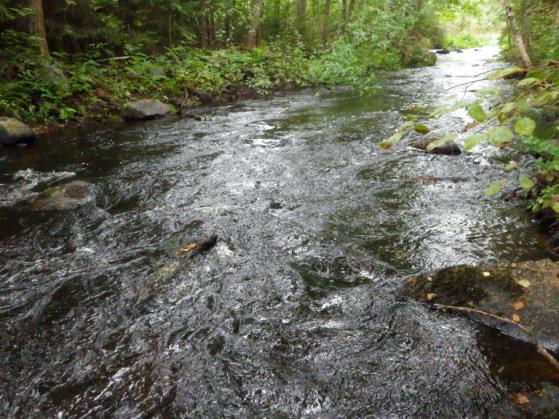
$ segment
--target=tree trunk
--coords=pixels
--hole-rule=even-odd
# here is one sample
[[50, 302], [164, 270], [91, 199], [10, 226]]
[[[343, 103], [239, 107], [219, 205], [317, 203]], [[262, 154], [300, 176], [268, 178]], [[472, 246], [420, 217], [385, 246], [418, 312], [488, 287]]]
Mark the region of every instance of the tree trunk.
[[533, 66], [532, 61], [528, 52], [527, 45], [522, 35], [519, 30], [513, 11], [512, 7], [509, 0], [503, 0], [503, 4], [505, 9], [506, 18], [511, 32], [514, 43], [520, 55], [521, 60], [524, 67], [528, 68]]
[[347, 21], [350, 21], [352, 18], [353, 13], [355, 6], [356, 0], [350, 0], [347, 13]]
[[345, 28], [347, 20], [347, 0], [341, 0], [341, 19], [340, 26], [342, 30], [342, 31], [346, 29]]
[[307, 0], [297, 0], [296, 6], [296, 10], [297, 28], [301, 36], [304, 38], [306, 34], [306, 20], [307, 4]]
[[262, 8], [263, 0], [253, 0], [251, 6], [251, 24], [247, 39], [245, 43], [245, 48], [253, 48], [258, 46], [260, 41], [261, 21]]
[[330, 17], [330, 11], [331, 1], [329, 0], [323, 0], [325, 1], [324, 6], [323, 22], [322, 35], [322, 42], [324, 46], [326, 46], [328, 42], [329, 31]]
[[38, 41], [40, 53], [43, 58], [48, 58], [50, 57], [45, 24], [43, 4], [43, 0], [31, 0], [29, 5], [33, 13], [31, 17], [31, 31], [32, 35], [36, 37]]

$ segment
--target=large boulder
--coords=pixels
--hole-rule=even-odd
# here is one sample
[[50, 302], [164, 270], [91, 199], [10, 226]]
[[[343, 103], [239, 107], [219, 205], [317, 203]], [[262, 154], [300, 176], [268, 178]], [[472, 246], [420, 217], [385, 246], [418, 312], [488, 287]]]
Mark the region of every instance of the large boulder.
[[[521, 328], [529, 328], [542, 346], [556, 353], [559, 349], [559, 265], [550, 260], [524, 262], [516, 264], [501, 264], [484, 267], [476, 267], [463, 265], [451, 267], [432, 273], [408, 278], [402, 289], [403, 294], [423, 303], [433, 304], [438, 308], [444, 309], [449, 306], [463, 309], [454, 311], [461, 314], [467, 315], [512, 337], [531, 343], [532, 339]], [[508, 321], [499, 321], [499, 317]]]
[[31, 204], [32, 209], [39, 211], [51, 211], [55, 210], [62, 211], [74, 210], [83, 207], [90, 206], [94, 206], [96, 202], [96, 193], [93, 185], [83, 181], [73, 181], [65, 184], [48, 188], [32, 199]]
[[172, 112], [172, 108], [158, 100], [144, 99], [128, 103], [125, 107], [123, 114], [124, 119], [131, 120], [142, 120], [159, 118], [167, 115]]
[[0, 117], [0, 146], [14, 146], [20, 144], [31, 144], [35, 139], [35, 135], [33, 131], [29, 126], [14, 118], [6, 117]]

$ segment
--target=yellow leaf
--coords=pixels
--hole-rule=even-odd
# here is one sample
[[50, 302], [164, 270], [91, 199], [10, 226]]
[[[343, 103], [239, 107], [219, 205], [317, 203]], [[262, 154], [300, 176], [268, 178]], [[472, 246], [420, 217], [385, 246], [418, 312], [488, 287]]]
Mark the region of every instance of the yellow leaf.
[[529, 400], [524, 394], [520, 393], [513, 393], [512, 395], [516, 404], [523, 405], [529, 403]]
[[521, 280], [517, 281], [517, 284], [524, 288], [529, 288], [531, 285], [530, 281], [526, 280]]
[[524, 303], [520, 301], [519, 301], [515, 303], [514, 304], [514, 310], [519, 311], [523, 309], [524, 307]]
[[438, 295], [434, 293], [431, 293], [427, 294], [427, 300], [429, 301], [433, 301], [437, 296]]
[[175, 252], [175, 255], [178, 257], [184, 256], [186, 254], [198, 247], [198, 244], [196, 243], [191, 243], [187, 244]]
[[521, 320], [520, 316], [516, 314], [513, 314], [512, 316], [512, 320], [515, 322], [519, 323]]
[[484, 272], [481, 274], [485, 277], [490, 277], [491, 275], [491, 273], [489, 272]]

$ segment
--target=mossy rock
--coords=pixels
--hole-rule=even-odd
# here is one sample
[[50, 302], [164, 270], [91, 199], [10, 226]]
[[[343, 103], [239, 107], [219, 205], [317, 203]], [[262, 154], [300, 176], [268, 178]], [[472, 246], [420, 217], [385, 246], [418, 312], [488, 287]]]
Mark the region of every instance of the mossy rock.
[[8, 117], [0, 117], [0, 146], [14, 146], [22, 143], [25, 144], [31, 144], [35, 139], [35, 135], [32, 129], [27, 125], [17, 119]]
[[[550, 260], [530, 261], [517, 264], [502, 264], [484, 267], [477, 267], [462, 265], [446, 268], [430, 274], [408, 277], [401, 290], [404, 295], [423, 303], [474, 309], [519, 323], [531, 330], [543, 346], [553, 351], [559, 350], [559, 265]], [[512, 324], [498, 321], [487, 316], [471, 315], [474, 319], [493, 327], [504, 333], [525, 341], [530, 341], [528, 336]]]
[[64, 211], [73, 210], [87, 206], [94, 206], [96, 202], [96, 195], [94, 186], [86, 182], [80, 181], [73, 181], [66, 184], [48, 188], [37, 196], [31, 202], [31, 209], [38, 211]]
[[433, 138], [428, 137], [411, 142], [410, 145], [411, 147], [422, 150], [428, 152], [432, 154], [447, 155], [460, 155], [462, 152], [459, 146], [453, 141], [449, 141], [434, 148], [430, 151], [428, 151], [429, 145], [437, 140]]

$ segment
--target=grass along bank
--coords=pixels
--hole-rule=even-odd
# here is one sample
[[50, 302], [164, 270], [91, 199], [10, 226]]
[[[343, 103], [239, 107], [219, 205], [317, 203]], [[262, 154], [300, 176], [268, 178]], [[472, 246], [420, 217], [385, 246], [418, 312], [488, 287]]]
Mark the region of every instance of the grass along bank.
[[365, 91], [375, 89], [375, 70], [398, 68], [405, 64], [413, 66], [436, 63], [433, 56], [426, 48], [418, 49], [412, 58], [402, 58], [398, 51], [382, 53], [382, 61], [364, 60], [361, 52], [345, 42], [337, 42], [324, 53], [309, 54], [298, 48], [275, 45], [251, 49], [232, 48], [221, 50], [207, 50], [184, 47], [169, 49], [166, 53], [153, 57], [138, 53], [107, 59], [89, 58], [77, 63], [62, 59], [30, 62], [13, 80], [0, 84], [0, 114], [15, 117], [33, 125], [53, 125], [86, 120], [101, 121], [118, 120], [125, 104], [136, 99], [147, 98], [159, 99], [180, 108], [187, 109], [202, 105], [220, 104], [255, 95], [263, 95], [285, 88], [343, 85]]

